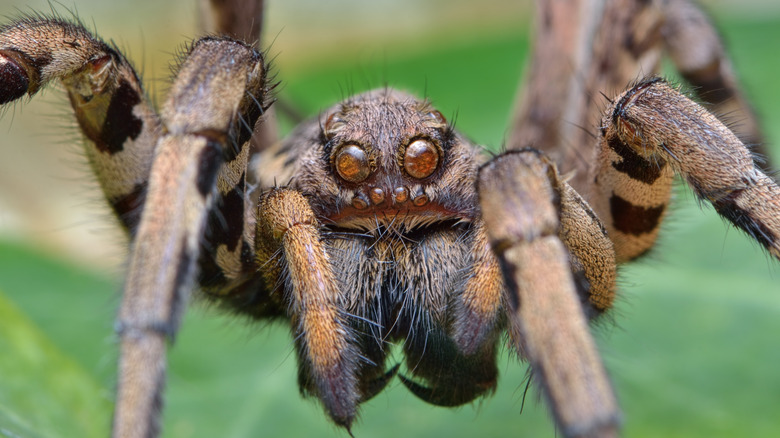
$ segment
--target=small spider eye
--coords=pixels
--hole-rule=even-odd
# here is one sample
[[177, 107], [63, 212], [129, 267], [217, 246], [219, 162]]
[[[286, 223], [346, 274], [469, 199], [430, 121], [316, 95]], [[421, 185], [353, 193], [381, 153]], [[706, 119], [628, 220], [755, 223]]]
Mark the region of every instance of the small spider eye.
[[434, 128], [442, 128], [446, 127], [447, 123], [446, 119], [439, 110], [431, 110], [426, 116], [424, 123], [428, 126]]
[[437, 168], [440, 158], [439, 150], [431, 141], [423, 139], [418, 139], [409, 144], [404, 152], [403, 165], [406, 172], [411, 176], [418, 179], [426, 178], [432, 174]]
[[323, 126], [323, 131], [325, 135], [328, 139], [332, 138], [337, 132], [346, 126], [346, 124], [342, 117], [337, 113], [332, 113], [327, 119]]
[[356, 183], [364, 180], [370, 175], [370, 167], [368, 157], [365, 151], [360, 147], [354, 144], [348, 144], [341, 147], [337, 152], [335, 156], [334, 162], [336, 170], [341, 178], [347, 181]]

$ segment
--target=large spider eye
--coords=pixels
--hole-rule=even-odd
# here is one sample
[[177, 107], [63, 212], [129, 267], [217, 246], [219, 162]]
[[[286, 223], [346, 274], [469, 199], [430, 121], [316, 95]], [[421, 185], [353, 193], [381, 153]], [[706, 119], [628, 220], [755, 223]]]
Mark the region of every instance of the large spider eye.
[[403, 159], [403, 165], [406, 172], [411, 176], [418, 179], [422, 179], [431, 175], [437, 168], [440, 158], [438, 149], [431, 141], [423, 139], [418, 139], [409, 144], [406, 148]]
[[364, 180], [370, 175], [370, 167], [368, 157], [365, 151], [360, 147], [354, 144], [348, 144], [341, 147], [337, 152], [335, 156], [334, 162], [336, 170], [341, 177], [347, 181], [356, 183]]

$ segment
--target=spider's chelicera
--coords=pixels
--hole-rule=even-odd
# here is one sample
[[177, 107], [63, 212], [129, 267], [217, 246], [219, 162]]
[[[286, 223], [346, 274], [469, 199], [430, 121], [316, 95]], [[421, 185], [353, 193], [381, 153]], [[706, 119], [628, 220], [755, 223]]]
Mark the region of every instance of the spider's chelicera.
[[[757, 164], [741, 140], [712, 114], [660, 78], [638, 80], [610, 102], [594, 135], [572, 127], [595, 126], [593, 95], [624, 88], [642, 72], [657, 72], [661, 53], [668, 53], [686, 80], [695, 85], [723, 113], [742, 113], [748, 122], [741, 136], [754, 144], [760, 138], [750, 110], [740, 93], [724, 52], [703, 13], [687, 0], [608, 0], [603, 8], [588, 7], [588, 2], [539, 1], [539, 38], [506, 152], [490, 158], [456, 130], [429, 102], [386, 87], [354, 96], [300, 125], [279, 142], [265, 126], [275, 98], [263, 53], [233, 37], [209, 36], [193, 42], [181, 59], [167, 99], [158, 112], [143, 92], [141, 81], [122, 54], [74, 22], [42, 16], [25, 17], [0, 28], [0, 104], [14, 101], [58, 78], [64, 84], [84, 138], [86, 155], [108, 202], [131, 238], [131, 252], [117, 324], [120, 342], [118, 390], [113, 427], [114, 437], [154, 437], [158, 432], [167, 342], [176, 333], [184, 304], [193, 291], [231, 311], [257, 319], [288, 319], [297, 351], [301, 392], [318, 398], [336, 424], [349, 428], [363, 403], [381, 391], [396, 375], [413, 394], [432, 404], [457, 407], [491, 391], [497, 383], [496, 351], [502, 333], [522, 359], [527, 360], [564, 436], [614, 436], [621, 418], [611, 385], [588, 330], [588, 321], [612, 308], [617, 265], [641, 256], [652, 247], [669, 205], [673, 175], [680, 174], [697, 195], [780, 260], [780, 188]], [[205, 13], [213, 30], [252, 41], [259, 32], [262, 3], [214, 0]], [[403, 363], [389, 363], [389, 344], [399, 344]], [[685, 56], [689, 49], [706, 56]], [[598, 10], [604, 16], [583, 18]]]

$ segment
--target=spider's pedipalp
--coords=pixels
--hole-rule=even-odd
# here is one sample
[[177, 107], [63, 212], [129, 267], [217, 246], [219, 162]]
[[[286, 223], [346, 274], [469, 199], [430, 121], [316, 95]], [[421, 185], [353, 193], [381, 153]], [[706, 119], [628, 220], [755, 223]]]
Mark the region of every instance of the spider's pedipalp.
[[287, 189], [277, 189], [269, 192], [262, 198], [258, 208], [257, 238], [258, 262], [262, 264], [271, 259], [274, 253], [281, 247], [287, 270], [289, 287], [288, 293], [293, 330], [299, 353], [301, 381], [302, 390], [316, 395], [322, 402], [326, 410], [336, 424], [349, 428], [356, 414], [357, 405], [363, 396], [358, 389], [357, 368], [359, 355], [352, 343], [354, 337], [340, 305], [340, 294], [330, 261], [320, 237], [319, 225], [307, 200], [298, 192]]
[[[553, 187], [559, 197], [560, 221], [559, 237], [569, 252], [569, 260], [577, 289], [588, 317], [592, 318], [610, 309], [615, 301], [615, 297], [617, 273], [616, 256], [614, 245], [602, 223], [585, 200], [567, 183], [559, 180]], [[560, 178], [552, 166], [551, 176], [557, 180]]]
[[[195, 284], [201, 242], [207, 216], [217, 194], [216, 180], [222, 163], [231, 159], [234, 152], [228, 140], [241, 135], [233, 131], [244, 129], [237, 118], [255, 116], [252, 126], [260, 112], [254, 109], [255, 101], [261, 101], [265, 83], [265, 69], [261, 54], [242, 43], [226, 39], [207, 38], [195, 42], [182, 66], [163, 110], [163, 120], [168, 132], [160, 139], [148, 184], [147, 200], [133, 245], [118, 321], [120, 340], [120, 370], [113, 432], [115, 437], [143, 437], [156, 435], [161, 391], [165, 373], [165, 342], [175, 334], [184, 304]], [[258, 94], [249, 98], [248, 93]]]
[[467, 355], [475, 354], [479, 346], [483, 345], [485, 340], [497, 326], [504, 301], [504, 282], [501, 271], [496, 259], [492, 253], [484, 224], [481, 220], [475, 227], [473, 245], [474, 263], [466, 277], [466, 281], [462, 293], [455, 297], [452, 302], [454, 318], [451, 336], [461, 352]]

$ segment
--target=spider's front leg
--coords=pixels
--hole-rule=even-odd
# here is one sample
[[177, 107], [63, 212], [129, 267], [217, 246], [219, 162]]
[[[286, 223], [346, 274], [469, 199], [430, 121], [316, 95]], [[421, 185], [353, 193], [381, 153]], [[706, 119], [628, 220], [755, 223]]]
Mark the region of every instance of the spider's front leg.
[[32, 96], [52, 80], [60, 79], [67, 92], [79, 126], [84, 135], [84, 149], [94, 172], [110, 205], [123, 224], [133, 234], [138, 224], [156, 144], [161, 132], [161, 123], [143, 91], [140, 80], [130, 64], [119, 51], [92, 35], [80, 25], [57, 19], [25, 18], [0, 29], [0, 105], [19, 99], [26, 94]]
[[613, 249], [605, 231], [588, 206], [559, 176], [553, 164], [537, 150], [506, 152], [480, 169], [478, 184], [481, 205], [488, 232], [493, 249], [500, 261], [509, 294], [509, 317], [513, 342], [521, 354], [528, 358], [561, 431], [565, 437], [596, 436], [603, 437], [616, 435], [620, 416], [614, 394], [590, 333], [586, 313], [599, 313], [609, 308], [614, 298], [616, 264]]
[[206, 219], [217, 194], [217, 176], [223, 162], [232, 160], [238, 152], [234, 146], [245, 142], [262, 110], [266, 71], [261, 54], [245, 44], [230, 39], [204, 38], [194, 43], [181, 67], [162, 112], [166, 133], [159, 141], [149, 180], [146, 203], [134, 242], [117, 324], [120, 336], [120, 367], [113, 435], [117, 437], [139, 437], [156, 436], [162, 385], [164, 381], [166, 341], [175, 334], [183, 307], [194, 285]]
[[641, 82], [619, 96], [606, 111], [601, 129], [598, 160], [591, 178], [593, 182], [594, 208], [604, 222], [615, 245], [619, 260], [626, 261], [637, 257], [652, 247], [669, 200], [673, 173], [679, 173], [699, 197], [711, 203], [719, 214], [752, 237], [776, 258], [780, 260], [780, 186], [757, 167], [750, 152], [736, 136], [714, 116], [660, 79], [652, 78]]

